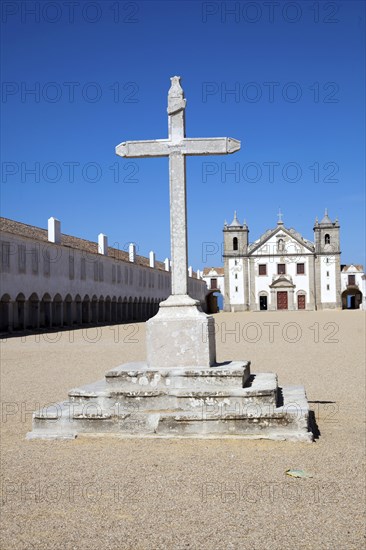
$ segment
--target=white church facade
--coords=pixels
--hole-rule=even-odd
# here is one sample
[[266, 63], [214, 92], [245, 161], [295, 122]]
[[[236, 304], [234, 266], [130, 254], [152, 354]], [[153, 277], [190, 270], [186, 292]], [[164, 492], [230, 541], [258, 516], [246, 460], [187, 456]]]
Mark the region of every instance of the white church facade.
[[316, 220], [314, 226], [314, 242], [305, 239], [295, 230], [284, 225], [280, 215], [276, 227], [267, 231], [258, 239], [252, 243], [249, 242], [249, 229], [246, 223], [241, 224], [235, 215], [231, 224], [225, 223], [223, 231], [224, 237], [224, 276], [225, 282], [224, 311], [299, 310], [311, 310], [334, 309], [342, 307], [341, 291], [340, 240], [340, 227], [338, 220], [332, 221], [326, 211], [322, 221]]

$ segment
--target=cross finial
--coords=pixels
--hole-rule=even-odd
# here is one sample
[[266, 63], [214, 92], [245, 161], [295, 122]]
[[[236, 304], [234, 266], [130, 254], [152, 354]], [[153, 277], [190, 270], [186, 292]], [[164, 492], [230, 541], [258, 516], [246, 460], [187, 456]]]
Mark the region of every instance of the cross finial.
[[185, 108], [186, 104], [186, 100], [184, 98], [184, 93], [180, 83], [180, 76], [171, 77], [171, 86], [168, 93], [168, 108], [167, 110], [169, 115], [176, 113]]
[[328, 216], [328, 210], [329, 209], [325, 208], [325, 216]]
[[183, 97], [183, 90], [181, 86], [180, 81], [181, 77], [179, 76], [174, 76], [170, 78], [171, 82], [171, 86], [169, 91], [169, 95], [174, 95], [172, 96], [176, 97], [178, 96]]
[[283, 215], [280, 208], [279, 207], [278, 215], [277, 213], [278, 219], [278, 224], [282, 224], [283, 222], [282, 217]]

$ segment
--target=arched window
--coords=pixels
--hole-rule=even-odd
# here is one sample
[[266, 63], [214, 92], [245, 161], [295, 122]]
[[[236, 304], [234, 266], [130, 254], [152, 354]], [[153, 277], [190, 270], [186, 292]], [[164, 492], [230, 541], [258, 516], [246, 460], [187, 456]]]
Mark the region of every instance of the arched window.
[[330, 244], [330, 236], [331, 235], [327, 234], [325, 236], [325, 244]]
[[238, 250], [238, 241], [237, 237], [234, 237], [233, 240], [233, 250], [236, 251]]

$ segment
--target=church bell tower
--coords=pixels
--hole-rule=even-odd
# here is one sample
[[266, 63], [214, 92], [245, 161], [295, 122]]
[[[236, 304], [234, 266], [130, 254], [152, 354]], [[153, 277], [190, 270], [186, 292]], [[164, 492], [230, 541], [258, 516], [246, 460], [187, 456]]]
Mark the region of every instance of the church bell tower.
[[248, 244], [249, 229], [245, 221], [242, 225], [239, 221], [237, 217], [237, 213], [235, 210], [233, 221], [229, 225], [225, 222], [223, 231], [224, 235], [224, 258], [226, 255], [237, 256], [242, 256], [243, 254], [247, 254]]
[[317, 310], [341, 307], [341, 291], [340, 244], [340, 226], [337, 218], [333, 223], [326, 208], [324, 216], [320, 222], [316, 218], [314, 226], [315, 260], [315, 286], [316, 306]]
[[245, 220], [242, 225], [238, 220], [236, 211], [235, 210], [233, 220], [230, 225], [225, 222], [223, 230], [224, 240], [224, 253], [223, 251], [225, 284], [224, 311], [244, 311], [249, 309], [247, 281], [248, 281], [247, 271], [248, 271], [247, 261], [249, 230]]

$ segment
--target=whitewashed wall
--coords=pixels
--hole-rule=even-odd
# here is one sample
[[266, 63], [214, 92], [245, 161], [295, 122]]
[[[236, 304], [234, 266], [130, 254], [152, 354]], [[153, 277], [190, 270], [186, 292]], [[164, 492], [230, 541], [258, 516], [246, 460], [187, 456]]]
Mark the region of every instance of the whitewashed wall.
[[[320, 260], [320, 269], [321, 291], [321, 302], [326, 303], [336, 302], [336, 265], [332, 257], [328, 258], [330, 262], [326, 262], [327, 258], [323, 256]], [[327, 288], [329, 285], [329, 289]]]
[[215, 270], [211, 270], [209, 273], [202, 277], [202, 279], [206, 282], [208, 290], [209, 289], [211, 289], [211, 279], [214, 278], [217, 280], [217, 289], [221, 292], [222, 296], [224, 296], [225, 288], [225, 282], [224, 275], [219, 275]]
[[363, 272], [361, 272], [353, 266], [350, 266], [347, 270], [346, 272], [341, 271], [341, 290], [342, 292], [347, 289], [348, 281], [348, 275], [355, 275], [355, 282], [358, 287], [359, 287], [360, 291], [364, 294], [363, 287], [364, 283], [363, 276]]
[[[87, 294], [91, 299], [92, 295], [107, 297], [146, 298], [162, 300], [170, 295], [170, 272], [154, 268], [142, 266], [129, 261], [118, 260], [99, 254], [94, 254], [54, 243], [36, 241], [30, 238], [17, 236], [3, 232], [0, 243], [9, 243], [10, 247], [9, 259], [10, 263], [9, 269], [2, 269], [1, 278], [1, 295], [8, 294], [13, 301], [20, 292], [28, 299], [31, 294], [36, 293], [39, 299], [47, 292], [52, 300], [56, 294], [60, 294], [63, 300], [69, 293], [73, 300], [77, 294], [82, 298]], [[206, 294], [206, 286], [203, 280], [189, 277], [189, 293], [196, 299], [204, 303]], [[25, 246], [25, 272], [19, 269], [19, 245]], [[34, 270], [35, 263], [32, 258], [34, 249], [38, 257], [38, 274]], [[86, 274], [84, 281], [81, 276], [82, 260], [85, 261]], [[48, 254], [50, 258], [49, 265], [49, 274], [45, 274], [45, 266]], [[95, 269], [98, 273], [98, 280], [95, 280]], [[72, 271], [71, 264], [73, 264], [73, 277], [69, 276]]]
[[234, 259], [230, 258], [229, 261], [229, 278], [230, 300], [231, 305], [236, 305], [243, 304], [245, 299], [244, 292], [244, 280], [243, 259]]

